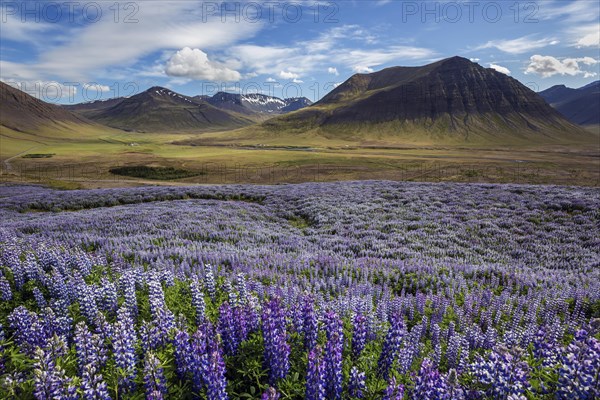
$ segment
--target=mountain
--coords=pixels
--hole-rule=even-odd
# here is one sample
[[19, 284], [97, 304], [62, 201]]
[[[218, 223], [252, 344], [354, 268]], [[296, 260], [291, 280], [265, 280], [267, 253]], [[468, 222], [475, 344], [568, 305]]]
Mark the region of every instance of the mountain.
[[399, 142], [455, 143], [482, 142], [508, 143], [514, 141], [526, 142], [576, 138], [588, 133], [568, 121], [535, 93], [515, 79], [489, 68], [485, 68], [464, 58], [452, 57], [428, 65], [417, 67], [394, 67], [368, 74], [355, 74], [312, 106], [295, 112], [268, 120], [261, 125], [262, 129], [273, 134], [288, 132], [295, 134], [314, 133], [330, 138], [341, 138], [345, 140], [364, 141], [384, 137]]
[[307, 107], [313, 104], [314, 103], [305, 97], [298, 97], [296, 98], [288, 98], [283, 100], [286, 104], [286, 106], [282, 108], [281, 107], [281, 111], [285, 113], [299, 110], [299, 109]]
[[569, 88], [564, 85], [557, 85], [538, 93], [540, 96], [546, 100], [549, 104], [563, 115], [570, 121], [577, 124], [585, 126], [596, 126], [600, 125], [600, 81], [596, 81], [587, 85], [577, 89]]
[[66, 109], [70, 111], [83, 116], [87, 118], [92, 118], [97, 115], [103, 111], [116, 105], [122, 102], [126, 98], [122, 97], [117, 97], [115, 98], [105, 99], [75, 104], [61, 105], [61, 107]]
[[105, 107], [105, 103], [99, 104], [77, 105], [79, 112], [97, 122], [120, 129], [145, 132], [172, 131], [186, 131], [233, 128], [251, 124], [252, 120], [234, 112], [229, 112], [215, 107], [200, 98], [194, 98], [179, 94], [168, 89], [156, 86], [136, 95], [112, 103]]
[[296, 110], [311, 105], [311, 101], [304, 97], [296, 98], [282, 99], [275, 97], [257, 93], [243, 94], [236, 94], [223, 92], [219, 92], [206, 100], [212, 105], [219, 108], [236, 112], [248, 115], [259, 114], [280, 114]]
[[3, 82], [0, 82], [0, 102], [1, 106], [0, 119], [0, 125], [14, 131], [30, 133], [46, 129], [58, 129], [71, 128], [75, 125], [90, 125], [92, 122], [83, 117], [66, 110], [59, 106], [44, 102], [26, 93]]

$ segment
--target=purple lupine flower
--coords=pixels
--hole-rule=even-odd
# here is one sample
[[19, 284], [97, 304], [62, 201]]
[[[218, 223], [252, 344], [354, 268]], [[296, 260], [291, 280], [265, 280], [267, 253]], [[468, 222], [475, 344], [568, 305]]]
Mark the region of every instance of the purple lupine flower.
[[47, 346], [44, 350], [55, 360], [58, 358], [63, 357], [68, 353], [68, 347], [63, 337], [57, 336], [56, 334], [48, 340]]
[[173, 341], [174, 355], [177, 373], [180, 379], [183, 381], [190, 370], [192, 363], [192, 350], [190, 342], [190, 337], [188, 333], [184, 330], [178, 329], [175, 334]]
[[167, 393], [167, 383], [160, 361], [153, 352], [147, 352], [144, 364], [144, 385], [146, 392], [146, 399], [162, 399]]
[[302, 307], [302, 327], [304, 335], [304, 346], [307, 351], [310, 351], [316, 345], [319, 332], [318, 325], [318, 320], [317, 315], [314, 308], [314, 301], [309, 297], [305, 297]]
[[246, 306], [242, 306], [238, 305], [233, 308], [233, 322], [234, 331], [238, 345], [246, 340], [250, 331], [250, 322], [248, 319], [248, 317], [253, 310]]
[[462, 338], [460, 334], [455, 334], [450, 337], [446, 351], [446, 361], [449, 368], [455, 368], [459, 366], [459, 355], [461, 350], [462, 344]]
[[38, 347], [45, 348], [47, 343], [47, 337], [45, 334], [43, 325], [40, 321], [37, 314], [29, 311], [23, 306], [17, 306], [8, 317], [9, 327], [14, 333], [14, 338], [15, 342], [26, 355], [33, 356], [35, 353], [35, 349]]
[[562, 359], [562, 364], [559, 371], [558, 398], [596, 399], [600, 398], [600, 341], [591, 335], [584, 329], [576, 331], [574, 341], [567, 346]]
[[418, 356], [420, 352], [421, 348], [420, 338], [421, 338], [422, 325], [415, 325], [408, 335], [405, 341], [405, 345], [403, 347], [400, 352], [399, 359], [399, 373], [407, 373], [411, 368], [413, 362]]
[[386, 380], [389, 378], [389, 373], [399, 353], [401, 343], [405, 333], [404, 322], [401, 315], [397, 314], [391, 314], [391, 325], [388, 331], [384, 342], [383, 347], [378, 363], [378, 374]]
[[34, 389], [33, 393], [36, 400], [51, 400], [58, 399], [73, 400], [77, 398], [76, 393], [76, 388], [71, 384], [71, 380], [66, 377], [64, 370], [57, 366], [51, 353], [45, 351], [38, 347], [35, 351], [34, 360], [35, 360], [33, 373], [34, 379]]
[[528, 379], [529, 368], [527, 363], [521, 361], [507, 349], [503, 348], [495, 348], [485, 359], [477, 355], [475, 362], [471, 364], [470, 369], [473, 374], [479, 383], [487, 386], [486, 394], [494, 398], [503, 398], [512, 396], [518, 398], [524, 395], [525, 391], [529, 389], [530, 385]]
[[215, 277], [213, 273], [212, 266], [208, 264], [205, 267], [204, 285], [212, 301], [214, 302], [216, 298], [216, 284]]
[[366, 376], [364, 372], [360, 372], [356, 366], [353, 366], [350, 372], [350, 378], [348, 388], [349, 392], [349, 396], [352, 398], [360, 399], [364, 398], [364, 391], [366, 388]]
[[4, 355], [3, 356], [4, 351], [4, 347], [5, 335], [2, 323], [0, 323], [0, 375], [4, 374], [5, 370]]
[[92, 364], [86, 364], [83, 370], [81, 384], [84, 399], [89, 400], [111, 400], [108, 390], [107, 385], [104, 381], [102, 375], [98, 373], [96, 366]]
[[192, 298], [192, 306], [194, 307], [196, 314], [196, 324], [199, 325], [204, 321], [205, 317], [206, 307], [204, 299], [204, 295], [200, 286], [200, 282], [193, 280], [190, 285], [191, 294]]
[[240, 299], [239, 300], [242, 305], [246, 304], [248, 299], [247, 298], [248, 294], [246, 285], [246, 281], [243, 273], [238, 273], [236, 279], [236, 284], [238, 291]]
[[411, 394], [412, 397], [418, 399], [445, 400], [451, 400], [449, 393], [449, 387], [444, 376], [436, 369], [428, 358], [425, 358], [422, 363], [421, 367], [416, 379], [414, 391]]
[[452, 368], [448, 372], [447, 376], [447, 380], [449, 387], [449, 398], [452, 400], [462, 400], [466, 399], [466, 391], [462, 387], [459, 382], [458, 378], [458, 374], [456, 370]]
[[440, 342], [441, 330], [440, 326], [436, 323], [431, 326], [431, 345], [434, 349]]
[[233, 312], [228, 302], [223, 302], [219, 309], [218, 331], [223, 341], [223, 345], [225, 350], [225, 354], [231, 356], [236, 354], [239, 345], [238, 336], [236, 330], [236, 322], [234, 318]]
[[283, 378], [287, 375], [290, 366], [289, 362], [290, 348], [287, 339], [285, 312], [279, 299], [275, 298], [266, 303], [263, 309], [262, 320], [263, 324], [264, 352], [265, 363], [269, 373], [269, 381], [272, 386], [276, 385], [276, 381]]
[[278, 400], [280, 399], [280, 395], [276, 390], [275, 388], [271, 387], [270, 387], [262, 394], [261, 399], [262, 400]]
[[306, 382], [306, 387], [305, 400], [326, 400], [325, 381], [325, 363], [322, 357], [322, 349], [317, 345], [308, 353], [308, 362]]
[[342, 322], [334, 312], [328, 312], [325, 316], [325, 324], [327, 340], [325, 355], [326, 387], [327, 398], [332, 400], [341, 399], [342, 391], [342, 366], [343, 360], [342, 356], [344, 343]]
[[0, 271], [0, 300], [5, 301], [9, 301], [12, 299], [13, 295], [10, 285], [8, 281]]
[[87, 365], [92, 365], [96, 370], [103, 366], [106, 361], [106, 350], [102, 343], [102, 339], [96, 334], [92, 334], [89, 330], [86, 324], [82, 321], [76, 325], [74, 339], [77, 355], [77, 359], [80, 372], [82, 373]]
[[226, 392], [227, 381], [225, 376], [226, 370], [221, 348], [216, 340], [210, 340], [208, 351], [208, 367], [206, 371], [205, 379], [207, 388], [207, 400], [227, 400], [228, 396]]
[[212, 328], [207, 321], [204, 324], [199, 326], [196, 332], [192, 336], [190, 342], [191, 355], [192, 359], [189, 367], [192, 375], [193, 386], [196, 391], [200, 391], [206, 379], [205, 378], [209, 368], [209, 362], [207, 348], [207, 341], [209, 336], [212, 335]]
[[79, 301], [80, 311], [83, 316], [91, 323], [95, 320], [98, 310], [96, 303], [95, 296], [92, 288], [87, 285], [83, 280], [84, 279], [79, 278], [80, 282], [78, 284], [77, 292], [77, 296]]
[[135, 320], [137, 318], [138, 312], [135, 282], [135, 276], [131, 273], [125, 273], [120, 279], [120, 286], [122, 287], [124, 299], [124, 305], [129, 308], [130, 313], [131, 317]]
[[114, 332], [112, 344], [116, 367], [122, 370], [123, 374], [119, 379], [119, 386], [125, 392], [133, 390], [135, 383], [134, 383], [136, 372], [136, 362], [135, 345], [137, 339], [133, 321], [130, 316], [128, 308], [122, 307], [117, 311], [117, 321], [114, 327]]
[[391, 378], [386, 389], [382, 400], [402, 400], [404, 396], [404, 387], [402, 384], [398, 384], [395, 377], [391, 377]]
[[353, 319], [352, 349], [352, 353], [353, 357], [358, 358], [361, 354], [366, 345], [367, 333], [367, 321], [364, 315], [360, 313], [356, 313]]
[[98, 292], [98, 298], [100, 307], [111, 315], [113, 315], [116, 313], [118, 306], [118, 297], [116, 288], [115, 284], [106, 278], [102, 278], [100, 284]]

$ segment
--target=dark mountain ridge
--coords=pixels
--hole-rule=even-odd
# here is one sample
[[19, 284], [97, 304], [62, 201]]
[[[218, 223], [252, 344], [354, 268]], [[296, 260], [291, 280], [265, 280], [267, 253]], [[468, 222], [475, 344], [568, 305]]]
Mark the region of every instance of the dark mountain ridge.
[[543, 98], [554, 108], [572, 122], [584, 126], [596, 126], [600, 125], [600, 81], [596, 81], [576, 89], [569, 88], [564, 85], [556, 85], [538, 93]]

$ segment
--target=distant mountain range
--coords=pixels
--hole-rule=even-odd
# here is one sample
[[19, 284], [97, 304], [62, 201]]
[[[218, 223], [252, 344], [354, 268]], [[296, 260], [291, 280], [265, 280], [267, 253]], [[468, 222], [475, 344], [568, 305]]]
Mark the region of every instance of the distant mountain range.
[[420, 67], [394, 67], [370, 74], [356, 74], [340, 85], [312, 106], [291, 114], [270, 119], [262, 124], [263, 129], [274, 133], [283, 131], [304, 132], [312, 130], [325, 136], [338, 135], [347, 136], [404, 135], [407, 141], [419, 141], [426, 138], [430, 141], [485, 141], [510, 142], [514, 140], [544, 140], [550, 138], [562, 138], [587, 134], [582, 129], [569, 122], [534, 92], [513, 78], [460, 57], [453, 57]]
[[183, 95], [162, 87], [153, 87], [143, 92], [127, 98], [117, 98], [64, 106], [67, 109], [99, 123], [124, 130], [154, 132], [165, 131], [183, 131], [215, 129], [231, 129], [252, 124], [276, 114], [286, 113], [313, 104], [307, 98], [281, 99], [261, 94], [235, 94], [220, 92], [211, 97], [202, 95], [191, 97]]
[[2, 108], [0, 124], [16, 131], [32, 131], [40, 128], [73, 124], [102, 125], [129, 131], [146, 132], [236, 131], [231, 133], [231, 140], [280, 138], [292, 135], [301, 143], [302, 137], [329, 138], [366, 143], [388, 140], [403, 143], [483, 143], [510, 144], [516, 141], [527, 143], [561, 140], [574, 140], [591, 134], [572, 122], [585, 125], [598, 123], [598, 82], [578, 89], [557, 86], [537, 94], [513, 78], [460, 57], [454, 57], [419, 67], [391, 67], [375, 73], [354, 75], [313, 105], [307, 98], [282, 99], [261, 94], [235, 94], [220, 92], [212, 96], [186, 96], [165, 88], [156, 86], [130, 97], [63, 106], [47, 104], [1, 82]]
[[59, 106], [47, 103], [36, 98], [20, 90], [0, 81], [0, 103], [1, 107], [0, 118], [0, 125], [15, 131], [24, 132], [29, 132], [38, 131], [46, 129], [61, 129], [75, 125], [87, 125], [93, 123], [84, 117], [71, 112]]
[[283, 99], [262, 94], [255, 93], [251, 94], [236, 94], [223, 92], [219, 92], [211, 97], [205, 97], [207, 102], [216, 107], [249, 115], [258, 114], [281, 114], [297, 110], [309, 106], [313, 104], [310, 100], [304, 97]]
[[64, 106], [67, 110], [75, 111], [96, 122], [115, 128], [131, 131], [143, 132], [184, 131], [227, 129], [236, 128], [254, 123], [254, 121], [242, 115], [217, 108], [203, 100], [182, 95], [162, 87], [152, 87], [147, 90], [131, 97], [104, 101], [98, 101], [93, 103]]
[[600, 81], [596, 81], [587, 85], [577, 89], [569, 88], [564, 85], [557, 85], [538, 93], [540, 96], [546, 100], [549, 104], [563, 115], [570, 121], [577, 124], [585, 126], [596, 126], [600, 125]]

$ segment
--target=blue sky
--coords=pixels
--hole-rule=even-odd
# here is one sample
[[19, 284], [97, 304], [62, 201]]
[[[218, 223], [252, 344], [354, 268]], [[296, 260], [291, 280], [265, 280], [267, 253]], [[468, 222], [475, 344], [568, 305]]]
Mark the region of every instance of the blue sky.
[[0, 78], [48, 101], [67, 103], [129, 95], [155, 85], [164, 86], [186, 95], [209, 94], [219, 90], [266, 93], [280, 97], [304, 96], [316, 100], [355, 73], [376, 71], [394, 65], [412, 66], [422, 65], [447, 57], [459, 55], [509, 74], [535, 90], [542, 90], [556, 84], [579, 87], [598, 79], [600, 71], [600, 7], [596, 1], [444, 1], [352, 1], [264, 2], [142, 1], [16, 2], [3, 0], [1, 4], [0, 47]]

